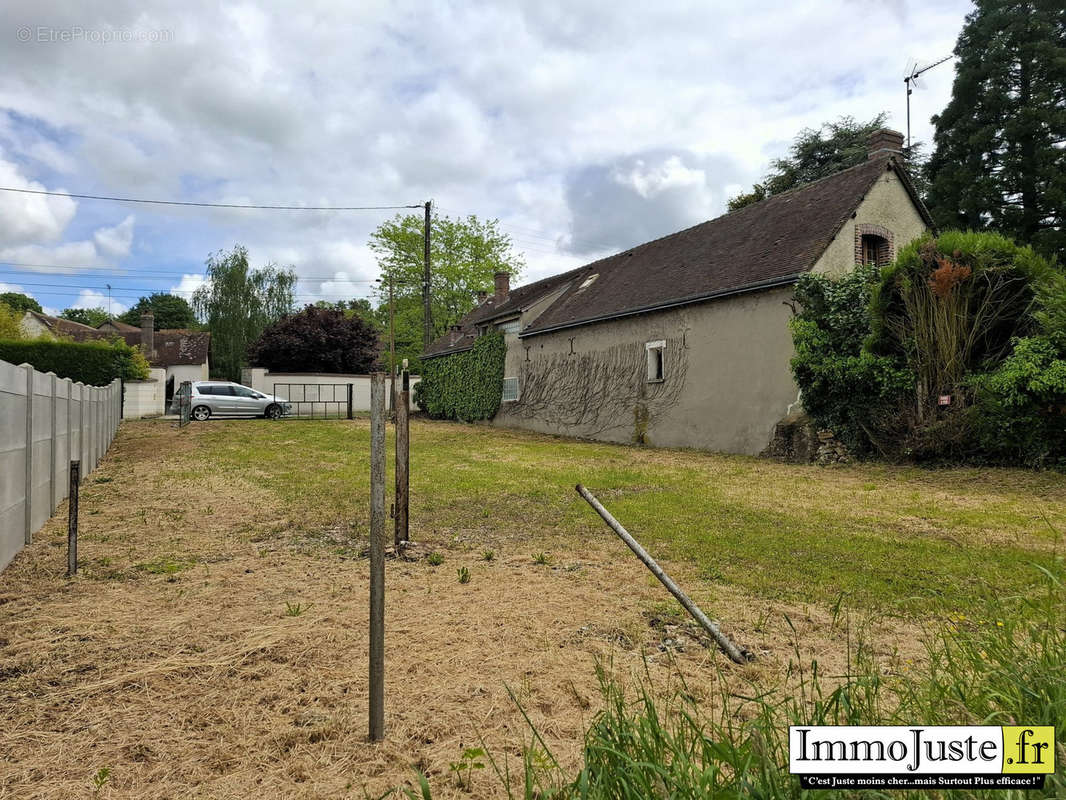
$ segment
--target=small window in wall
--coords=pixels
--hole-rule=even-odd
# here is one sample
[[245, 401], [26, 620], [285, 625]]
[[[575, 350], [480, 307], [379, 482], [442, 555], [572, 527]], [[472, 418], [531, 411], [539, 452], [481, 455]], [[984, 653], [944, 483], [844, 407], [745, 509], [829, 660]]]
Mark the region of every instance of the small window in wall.
[[516, 377], [506, 377], [503, 379], [502, 402], [516, 402], [519, 398], [519, 379]]
[[885, 266], [892, 260], [888, 241], [883, 237], [873, 234], [864, 234], [861, 238], [861, 260], [862, 265], [879, 266]]
[[647, 377], [647, 382], [661, 382], [665, 380], [665, 359], [664, 361], [665, 340], [661, 340], [646, 343]]

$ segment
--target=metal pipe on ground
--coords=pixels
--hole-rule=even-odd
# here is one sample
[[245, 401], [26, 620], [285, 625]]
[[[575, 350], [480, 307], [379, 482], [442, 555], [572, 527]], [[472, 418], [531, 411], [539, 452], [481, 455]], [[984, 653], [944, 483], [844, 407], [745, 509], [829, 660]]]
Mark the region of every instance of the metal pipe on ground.
[[690, 614], [710, 635], [728, 657], [737, 664], [744, 664], [754, 659], [751, 653], [741, 649], [723, 633], [667, 574], [639, 543], [583, 485], [577, 484], [575, 488], [577, 492], [600, 516], [607, 524], [627, 545]]

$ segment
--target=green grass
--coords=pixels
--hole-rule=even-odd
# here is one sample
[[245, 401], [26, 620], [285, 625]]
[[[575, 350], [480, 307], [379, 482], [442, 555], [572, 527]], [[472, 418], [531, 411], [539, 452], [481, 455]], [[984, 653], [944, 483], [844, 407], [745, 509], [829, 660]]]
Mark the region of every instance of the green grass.
[[[1061, 474], [973, 468], [929, 470], [873, 464], [831, 469], [691, 451], [663, 451], [568, 440], [473, 426], [415, 421], [411, 436], [411, 521], [414, 536], [501, 532], [532, 540], [561, 537], [577, 547], [588, 538], [612, 536], [572, 488], [583, 482], [627, 528], [657, 556], [691, 564], [696, 574], [767, 598], [830, 604], [843, 594], [848, 606], [911, 616], [966, 609], [986, 590], [1021, 594], [1036, 581], [1030, 565], [1062, 545], [1059, 530], [1066, 530], [1066, 480]], [[202, 468], [234, 473], [276, 496], [296, 527], [310, 533], [353, 520], [357, 530], [366, 526], [369, 433], [366, 421], [292, 421], [281, 423], [262, 421], [217, 422], [197, 430], [198, 446], [211, 455]]]

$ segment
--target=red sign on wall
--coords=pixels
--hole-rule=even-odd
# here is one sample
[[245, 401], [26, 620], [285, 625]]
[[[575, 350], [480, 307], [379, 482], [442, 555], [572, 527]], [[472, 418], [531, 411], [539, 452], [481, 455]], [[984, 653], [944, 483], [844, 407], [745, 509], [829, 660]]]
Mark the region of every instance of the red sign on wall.
[[952, 395], [940, 395], [938, 399], [938, 404], [941, 406], [946, 406], [951, 404], [952, 399]]

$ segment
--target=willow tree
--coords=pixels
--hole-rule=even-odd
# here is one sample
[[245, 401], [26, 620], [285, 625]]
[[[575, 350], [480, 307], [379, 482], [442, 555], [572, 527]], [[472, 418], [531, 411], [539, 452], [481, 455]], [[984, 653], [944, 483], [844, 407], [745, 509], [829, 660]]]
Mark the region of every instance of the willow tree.
[[247, 248], [237, 245], [229, 252], [220, 251], [210, 256], [206, 263], [206, 283], [193, 295], [193, 308], [210, 331], [212, 372], [229, 380], [239, 380], [242, 368], [248, 363], [248, 349], [268, 325], [293, 312], [296, 275], [291, 269], [280, 268], [272, 264], [256, 271], [249, 267]]

